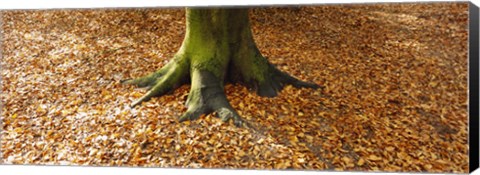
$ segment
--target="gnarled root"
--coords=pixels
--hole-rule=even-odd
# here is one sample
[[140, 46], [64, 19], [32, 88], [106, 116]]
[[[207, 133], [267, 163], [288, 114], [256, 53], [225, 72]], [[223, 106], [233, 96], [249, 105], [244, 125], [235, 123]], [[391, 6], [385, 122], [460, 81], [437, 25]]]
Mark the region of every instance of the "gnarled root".
[[[156, 96], [161, 96], [177, 88], [190, 80], [191, 87], [186, 104], [187, 110], [183, 115], [179, 117], [179, 121], [193, 120], [198, 118], [202, 115], [216, 112], [216, 116], [220, 118], [225, 122], [232, 119], [237, 126], [248, 125], [233, 108], [227, 99], [224, 90], [224, 83], [222, 75], [217, 75], [207, 70], [192, 66], [188, 57], [180, 56], [176, 56], [172, 61], [154, 73], [139, 78], [120, 81], [124, 84], [129, 84], [149, 88], [149, 91], [143, 96], [131, 104], [132, 108]], [[274, 97], [287, 85], [292, 85], [298, 88], [304, 87], [309, 88], [317, 88], [322, 87], [315, 84], [301, 81], [279, 70], [264, 58], [260, 56], [243, 60], [244, 62], [239, 66], [231, 65], [227, 68], [231, 70], [226, 77], [243, 83], [243, 84], [256, 90], [259, 96]], [[251, 67], [241, 67], [246, 65]]]
[[235, 125], [240, 126], [244, 123], [242, 119], [229, 103], [224, 92], [223, 81], [216, 77], [211, 73], [207, 71], [198, 70], [194, 70], [192, 74], [192, 86], [186, 104], [188, 107], [187, 111], [179, 119], [179, 121], [192, 120], [199, 118], [203, 114], [208, 114], [212, 112], [216, 112], [218, 117], [222, 119], [225, 122], [233, 119]]
[[155, 72], [145, 76], [133, 79], [122, 80], [121, 83], [135, 85], [139, 87], [147, 87], [149, 90], [145, 95], [131, 104], [131, 107], [135, 107], [145, 101], [147, 101], [156, 96], [161, 96], [179, 87], [187, 82], [188, 78], [188, 64], [184, 61], [176, 58], [163, 67], [159, 70]]
[[[244, 122], [239, 115], [233, 108], [228, 101], [224, 92], [223, 80], [221, 80], [211, 73], [204, 70], [189, 70], [191, 65], [187, 62], [188, 58], [177, 58], [173, 61], [172, 61], [157, 71], [145, 76], [133, 79], [122, 80], [121, 83], [126, 84], [135, 85], [139, 87], [146, 87], [150, 90], [143, 96], [134, 102], [129, 106], [134, 107], [156, 96], [161, 96], [181, 86], [190, 80], [191, 82], [191, 89], [186, 104], [187, 110], [183, 115], [179, 117], [179, 121], [193, 120], [199, 118], [201, 115], [216, 112], [216, 116], [222, 119], [222, 121], [226, 122], [232, 119], [236, 126], [241, 126]], [[190, 71], [193, 71], [190, 78]]]
[[243, 53], [234, 56], [230, 64], [229, 80], [233, 82], [238, 82], [246, 86], [251, 89], [256, 91], [257, 95], [267, 97], [273, 97], [277, 96], [280, 91], [287, 85], [291, 85], [297, 88], [311, 88], [315, 89], [323, 87], [312, 83], [305, 82], [293, 77], [286, 73], [281, 71], [269, 62], [266, 58], [262, 56], [258, 49], [254, 46], [248, 45], [248, 44], [244, 47], [251, 47], [241, 50], [248, 50]]
[[256, 88], [257, 92], [258, 95], [268, 97], [273, 97], [277, 96], [280, 91], [287, 85], [291, 85], [297, 88], [308, 88], [317, 89], [323, 87], [316, 84], [312, 83], [305, 82], [293, 77], [288, 74], [277, 69], [276, 67], [269, 63], [268, 64], [267, 62], [269, 71], [263, 75], [264, 77], [264, 81], [262, 82], [257, 82]]

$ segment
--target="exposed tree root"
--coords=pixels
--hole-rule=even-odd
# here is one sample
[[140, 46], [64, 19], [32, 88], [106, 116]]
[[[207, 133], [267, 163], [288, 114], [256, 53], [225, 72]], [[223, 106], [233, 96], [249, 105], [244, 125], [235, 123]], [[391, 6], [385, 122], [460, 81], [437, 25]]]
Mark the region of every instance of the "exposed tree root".
[[[231, 105], [227, 99], [224, 90], [224, 81], [216, 76], [212, 73], [206, 70], [200, 70], [191, 67], [187, 57], [176, 57], [175, 59], [157, 71], [145, 76], [133, 79], [122, 80], [120, 83], [134, 85], [140, 87], [145, 87], [149, 88], [148, 92], [143, 96], [131, 104], [131, 108], [149, 100], [153, 97], [161, 96], [173, 90], [190, 81], [191, 87], [186, 104], [187, 110], [183, 115], [179, 117], [179, 121], [194, 120], [201, 116], [215, 112], [217, 117], [226, 122], [232, 119], [237, 127], [246, 124], [240, 116]], [[292, 85], [298, 88], [319, 88], [320, 86], [312, 83], [308, 83], [297, 79], [279, 70], [265, 60], [267, 71], [263, 74], [262, 81], [256, 80], [248, 83], [239, 81], [256, 91], [259, 96], [273, 97], [287, 85]], [[236, 81], [241, 80], [237, 77], [245, 77], [241, 72], [229, 72], [234, 75], [228, 77], [236, 77]]]
[[286, 73], [279, 70], [275, 67], [272, 64], [268, 63], [269, 72], [265, 77], [265, 81], [262, 83], [258, 84], [257, 94], [261, 96], [269, 97], [273, 97], [277, 96], [280, 91], [287, 85], [291, 85], [297, 88], [311, 88], [316, 89], [322, 87], [320, 86], [315, 84], [302, 81], [295, 78]]
[[323, 87], [312, 83], [305, 82], [293, 77], [286, 73], [278, 69], [273, 65], [264, 57], [261, 54], [258, 50], [255, 45], [246, 44], [246, 48], [242, 50], [247, 50], [247, 54], [241, 54], [234, 57], [230, 64], [228, 76], [230, 81], [240, 83], [252, 90], [256, 91], [257, 95], [265, 97], [273, 97], [277, 96], [280, 91], [287, 85], [291, 85], [297, 88], [311, 88], [315, 89]]
[[131, 107], [135, 107], [145, 101], [147, 101], [156, 96], [161, 96], [179, 87], [187, 82], [188, 78], [188, 64], [183, 60], [175, 58], [175, 59], [157, 71], [148, 75], [141, 77], [133, 79], [129, 79], [121, 81], [121, 83], [135, 85], [139, 87], [147, 87], [149, 90], [145, 95], [131, 104]]
[[228, 121], [232, 118], [236, 126], [241, 126], [243, 122], [241, 118], [238, 114], [233, 108], [230, 104], [225, 95], [224, 90], [223, 81], [217, 78], [211, 73], [207, 71], [197, 71], [195, 70], [192, 74], [192, 85], [187, 101], [186, 105], [188, 106], [186, 113], [179, 118], [180, 121], [191, 120], [196, 119], [203, 114], [208, 114], [212, 112], [217, 112], [217, 117], [221, 118], [223, 122], [224, 121]]

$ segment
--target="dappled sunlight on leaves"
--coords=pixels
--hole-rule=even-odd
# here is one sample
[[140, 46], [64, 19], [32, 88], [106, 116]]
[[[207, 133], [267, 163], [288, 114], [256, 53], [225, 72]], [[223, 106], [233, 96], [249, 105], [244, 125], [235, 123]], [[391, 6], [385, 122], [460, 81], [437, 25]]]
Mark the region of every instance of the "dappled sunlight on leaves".
[[241, 85], [225, 85], [225, 91], [232, 105], [252, 127], [236, 127], [231, 123], [224, 123], [213, 115], [203, 115], [198, 120], [178, 123], [177, 119], [186, 109], [184, 105], [190, 87], [186, 85], [164, 96], [152, 99], [135, 108], [129, 108], [129, 104], [143, 95], [146, 90], [120, 84], [119, 80], [145, 75], [165, 65], [179, 48], [185, 32], [184, 9], [120, 9], [3, 11], [3, 56], [1, 62], [2, 91], [1, 96], [3, 129], [1, 139], [2, 156], [7, 164], [97, 165], [167, 167], [277, 169], [303, 169], [351, 171], [417, 171], [466, 173], [468, 169], [467, 118], [467, 3], [462, 3], [419, 4], [332, 5], [296, 8], [264, 8], [252, 10], [250, 14], [254, 36], [261, 52], [280, 69], [299, 79], [325, 86], [324, 90], [298, 89], [288, 86], [275, 98], [261, 98]]

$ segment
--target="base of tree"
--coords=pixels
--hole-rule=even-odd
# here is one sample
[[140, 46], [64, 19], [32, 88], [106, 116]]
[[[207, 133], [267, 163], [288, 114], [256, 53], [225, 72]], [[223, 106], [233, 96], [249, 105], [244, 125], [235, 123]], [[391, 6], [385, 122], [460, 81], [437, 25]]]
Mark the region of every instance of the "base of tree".
[[242, 8], [235, 9], [219, 8], [210, 9], [204, 8], [187, 8], [186, 12], [187, 22], [187, 31], [181, 47], [170, 62], [157, 71], [143, 77], [122, 81], [122, 83], [135, 85], [141, 87], [146, 87], [150, 89], [143, 97], [132, 103], [133, 107], [156, 96], [161, 96], [190, 81], [191, 87], [187, 102], [187, 111], [180, 117], [180, 121], [198, 119], [201, 115], [215, 112], [224, 122], [233, 119], [235, 124], [239, 126], [243, 123], [240, 117], [230, 104], [224, 92], [224, 82], [240, 83], [257, 92], [259, 96], [274, 97], [287, 85], [292, 85], [296, 87], [318, 88], [318, 85], [301, 81], [279, 70], [269, 62], [260, 52], [253, 39], [248, 18], [248, 9]]
[[241, 81], [244, 73], [233, 65], [228, 69], [229, 70], [226, 80], [222, 80], [215, 75], [210, 71], [192, 67], [187, 57], [175, 57], [172, 61], [157, 71], [145, 76], [133, 79], [122, 80], [121, 83], [135, 85], [139, 87], [145, 87], [149, 90], [145, 95], [131, 104], [131, 108], [149, 100], [153, 97], [161, 96], [174, 90], [184, 84], [191, 83], [191, 87], [186, 104], [188, 108], [183, 115], [179, 117], [179, 121], [193, 120], [199, 118], [201, 115], [216, 112], [216, 116], [220, 118], [225, 122], [233, 119], [235, 125], [240, 126], [244, 123], [239, 115], [230, 104], [226, 97], [224, 90], [224, 82], [238, 83], [246, 86], [250, 89], [255, 91], [259, 96], [270, 97], [274, 97], [287, 85], [291, 85], [297, 88], [312, 88], [316, 89], [321, 87], [315, 84], [302, 81], [295, 78], [279, 70], [262, 57], [263, 61], [258, 65], [260, 63], [249, 65], [263, 67], [267, 70], [262, 76], [262, 81], [258, 80], [253, 80], [249, 82]]

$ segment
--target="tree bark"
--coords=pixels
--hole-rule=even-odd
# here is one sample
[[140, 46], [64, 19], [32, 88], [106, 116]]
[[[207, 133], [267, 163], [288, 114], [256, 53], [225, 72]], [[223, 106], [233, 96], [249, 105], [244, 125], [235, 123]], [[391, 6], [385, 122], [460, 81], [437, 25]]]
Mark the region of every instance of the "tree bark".
[[188, 109], [178, 120], [183, 121], [196, 119], [202, 115], [214, 112], [225, 122], [232, 118], [237, 126], [242, 125], [243, 121], [227, 100], [224, 91], [224, 82], [240, 83], [255, 91], [261, 96], [274, 97], [286, 85], [290, 84], [296, 87], [318, 88], [320, 86], [301, 81], [277, 69], [264, 58], [255, 44], [251, 31], [247, 8], [186, 8], [186, 34], [181, 47], [169, 63], [157, 71], [143, 77], [123, 81], [123, 83], [151, 88], [146, 94], [131, 105], [133, 107], [155, 96], [160, 96], [186, 83], [191, 82], [191, 88], [186, 104]]

